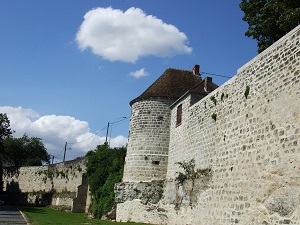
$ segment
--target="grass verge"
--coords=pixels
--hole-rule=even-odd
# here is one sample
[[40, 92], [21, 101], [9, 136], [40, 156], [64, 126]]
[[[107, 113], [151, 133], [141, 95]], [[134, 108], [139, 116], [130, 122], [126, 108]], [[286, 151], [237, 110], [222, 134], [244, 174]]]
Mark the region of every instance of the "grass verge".
[[145, 225], [142, 223], [131, 223], [129, 222], [125, 223], [121, 223], [106, 221], [104, 221], [96, 219], [90, 219], [86, 218], [85, 214], [81, 213], [71, 213], [63, 211], [42, 207], [34, 207], [18, 206], [17, 208], [25, 214], [31, 224], [32, 225], [114, 225], [118, 224], [123, 225]]

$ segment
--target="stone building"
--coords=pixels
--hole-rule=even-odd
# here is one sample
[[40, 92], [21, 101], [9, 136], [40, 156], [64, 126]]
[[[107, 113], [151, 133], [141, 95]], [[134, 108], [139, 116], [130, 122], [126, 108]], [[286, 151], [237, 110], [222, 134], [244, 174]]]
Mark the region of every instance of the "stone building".
[[130, 124], [129, 138], [128, 142], [126, 160], [124, 171], [123, 181], [137, 182], [141, 181], [164, 180], [167, 173], [167, 167], [169, 146], [170, 126], [171, 112], [170, 107], [183, 96], [188, 93], [193, 94], [192, 101], [194, 102], [198, 101], [212, 91], [217, 88], [216, 84], [212, 83], [212, 79], [209, 77], [203, 80], [199, 72], [199, 65], [195, 65], [192, 71], [169, 68], [144, 92], [141, 95], [130, 102], [132, 109]]
[[[300, 25], [239, 69], [234, 77], [218, 88], [209, 78], [202, 80], [197, 66], [193, 72], [183, 70], [167, 69], [164, 74], [141, 95], [131, 102], [132, 111], [127, 154], [122, 183], [115, 186], [117, 209], [116, 220], [175, 225], [185, 224], [202, 225], [227, 225], [238, 224], [247, 225], [300, 224]], [[194, 162], [194, 168], [190, 171], [184, 170], [179, 164]], [[185, 178], [180, 180], [179, 173]], [[187, 176], [188, 172], [194, 176]]]

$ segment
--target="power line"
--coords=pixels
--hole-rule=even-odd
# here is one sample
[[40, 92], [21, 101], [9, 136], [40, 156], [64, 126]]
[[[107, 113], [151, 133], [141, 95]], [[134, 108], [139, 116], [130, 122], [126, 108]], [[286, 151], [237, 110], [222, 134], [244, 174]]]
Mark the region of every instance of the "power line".
[[121, 117], [117, 118], [117, 120], [113, 122], [108, 122], [108, 125], [104, 127], [100, 130], [88, 137], [82, 140], [76, 142], [70, 143], [67, 144], [74, 144], [72, 145], [77, 144], [83, 142], [93, 137], [98, 134], [105, 129], [107, 129], [108, 132], [108, 130], [110, 125], [112, 125], [118, 123], [124, 122], [124, 121], [129, 119], [129, 117]]
[[53, 157], [58, 158], [59, 155], [63, 153], [62, 152], [65, 150], [63, 148], [62, 151], [58, 154], [55, 156]]
[[76, 142], [70, 143], [67, 144], [74, 144], [72, 145], [80, 143], [89, 139], [100, 133], [102, 131], [108, 127], [106, 126], [100, 130], [94, 134], [93, 134], [90, 136], [82, 140]]
[[201, 74], [205, 74], [215, 76], [227, 78], [233, 78], [229, 76], [216, 74], [212, 73], [204, 72], [200, 72]]
[[122, 123], [127, 122], [125, 121], [130, 119], [130, 117], [123, 117], [123, 119], [115, 122], [113, 123], [111, 123], [110, 130], [109, 141], [108, 146], [110, 146], [111, 137], [112, 129], [113, 126], [111, 125], [118, 123], [117, 125], [120, 125]]
[[[113, 126], [111, 125], [122, 122], [123, 121], [128, 119], [130, 117], [120, 117], [116, 119], [112, 122], [108, 122], [107, 128], [106, 135], [105, 143], [107, 143], [108, 137], [109, 128]], [[111, 132], [112, 128], [111, 128], [110, 132], [110, 136], [111, 136]]]

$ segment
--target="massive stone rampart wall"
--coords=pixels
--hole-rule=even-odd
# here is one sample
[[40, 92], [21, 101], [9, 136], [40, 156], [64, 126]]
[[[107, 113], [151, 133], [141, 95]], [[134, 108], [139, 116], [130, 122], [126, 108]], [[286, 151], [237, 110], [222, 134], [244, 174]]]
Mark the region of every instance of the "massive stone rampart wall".
[[[167, 175], [162, 200], [157, 204], [143, 204], [137, 199], [118, 204], [117, 213], [117, 221], [137, 221], [167, 224], [203, 224], [207, 225], [242, 224], [300, 224], [300, 52], [300, 25], [269, 48], [238, 70], [238, 74], [215, 91], [191, 107], [189, 95], [171, 109], [170, 144]], [[181, 171], [176, 163], [190, 160], [195, 159], [196, 168], [206, 168], [211, 166], [213, 172], [206, 178], [197, 180], [193, 183], [189, 181], [183, 185], [179, 185], [175, 182], [176, 172]], [[178, 104], [182, 104], [183, 112], [182, 124], [176, 127], [176, 108]]]
[[46, 166], [24, 167], [19, 168], [18, 173], [12, 176], [8, 175], [4, 175], [4, 190], [9, 191], [15, 192], [19, 191], [23, 193], [40, 192], [49, 192], [53, 191], [58, 192], [77, 192], [77, 187], [82, 184], [83, 180], [83, 174], [85, 170], [85, 163], [84, 159], [80, 160], [75, 160], [57, 164]]

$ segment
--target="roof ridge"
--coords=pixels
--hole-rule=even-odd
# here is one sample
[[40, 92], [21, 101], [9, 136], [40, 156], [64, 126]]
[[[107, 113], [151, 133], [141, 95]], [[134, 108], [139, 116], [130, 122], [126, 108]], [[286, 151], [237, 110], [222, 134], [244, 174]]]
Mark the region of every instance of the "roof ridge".
[[191, 70], [178, 68], [169, 67], [169, 68], [166, 69], [169, 70], [167, 69], [177, 70], [190, 72], [194, 72]]

